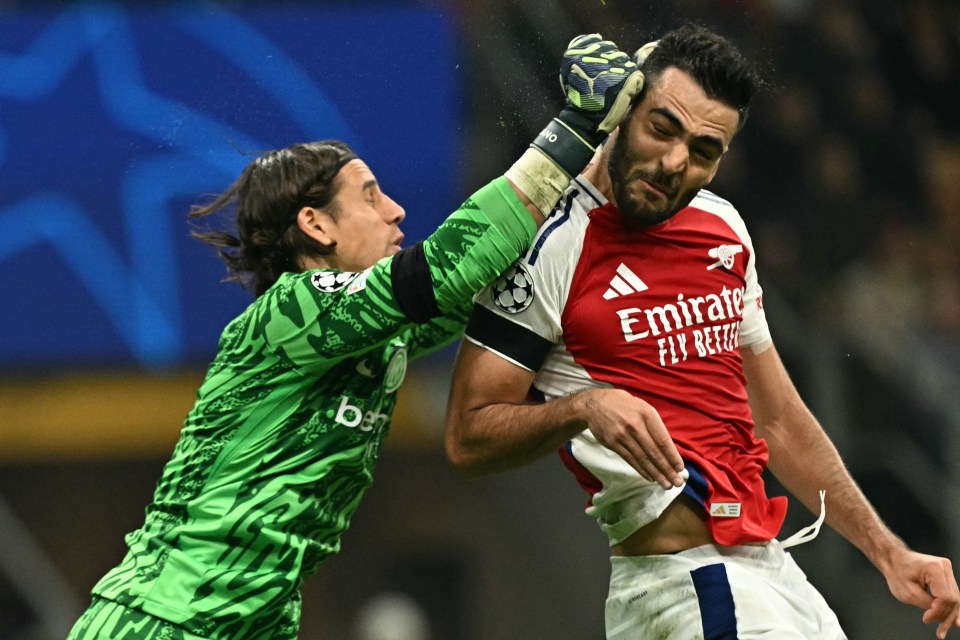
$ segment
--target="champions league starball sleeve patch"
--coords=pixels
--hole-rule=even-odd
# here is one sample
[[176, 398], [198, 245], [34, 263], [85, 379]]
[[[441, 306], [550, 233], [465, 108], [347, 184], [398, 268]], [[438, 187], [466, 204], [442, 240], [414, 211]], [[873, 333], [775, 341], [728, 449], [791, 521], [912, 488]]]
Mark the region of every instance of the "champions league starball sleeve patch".
[[314, 273], [311, 277], [311, 284], [318, 290], [325, 293], [330, 293], [338, 291], [344, 287], [359, 274], [355, 272], [347, 272], [325, 271]]
[[530, 306], [534, 297], [534, 287], [532, 279], [520, 263], [515, 263], [501, 274], [494, 282], [491, 288], [494, 303], [498, 308], [507, 313], [512, 314], [520, 313]]

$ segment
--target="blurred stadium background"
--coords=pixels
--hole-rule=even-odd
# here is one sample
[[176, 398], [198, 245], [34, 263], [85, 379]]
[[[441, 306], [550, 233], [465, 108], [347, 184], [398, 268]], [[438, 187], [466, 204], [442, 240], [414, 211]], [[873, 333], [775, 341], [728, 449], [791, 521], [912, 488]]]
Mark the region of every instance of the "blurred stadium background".
[[[260, 151], [310, 139], [341, 138], [369, 162], [386, 190], [407, 208], [406, 237], [421, 239], [472, 190], [503, 172], [557, 108], [556, 59], [573, 34], [598, 31], [631, 49], [685, 19], [696, 19], [731, 37], [763, 65], [771, 87], [760, 96], [713, 189], [737, 204], [754, 235], [773, 333], [799, 387], [884, 518], [917, 550], [960, 558], [960, 254], [960, 10], [955, 0], [561, 0], [367, 1], [344, 2], [0, 3], [0, 404], [0, 640], [62, 639], [98, 577], [122, 557], [122, 535], [137, 527], [222, 327], [248, 301], [206, 249], [188, 238], [185, 211], [198, 194], [218, 192]], [[442, 417], [453, 350], [412, 367], [374, 485], [338, 555], [306, 586], [302, 638], [309, 640], [511, 640], [517, 638], [600, 639], [608, 567], [603, 536], [581, 512], [585, 498], [555, 458], [501, 476], [467, 482], [449, 470], [441, 450]], [[794, 553], [836, 609], [853, 640], [932, 638], [916, 610], [894, 603], [878, 573], [831, 531]], [[785, 531], [805, 526], [813, 517], [794, 505]], [[376, 635], [383, 622], [407, 635]]]

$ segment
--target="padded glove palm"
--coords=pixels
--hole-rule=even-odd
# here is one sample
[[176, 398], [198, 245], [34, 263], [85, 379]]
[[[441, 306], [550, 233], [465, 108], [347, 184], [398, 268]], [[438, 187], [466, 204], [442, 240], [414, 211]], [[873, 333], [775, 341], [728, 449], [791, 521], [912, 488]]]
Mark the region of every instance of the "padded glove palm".
[[642, 90], [644, 78], [634, 61], [611, 41], [605, 40], [598, 34], [580, 35], [571, 41], [561, 59], [560, 82], [565, 98], [565, 106], [557, 118], [551, 121], [533, 143], [557, 163], [571, 177], [577, 175], [587, 164], [595, 150], [620, 123], [628, 110], [632, 99]]
[[643, 77], [635, 62], [612, 42], [601, 38], [599, 33], [575, 37], [570, 43], [561, 60], [560, 83], [566, 99], [566, 113], [561, 112], [561, 119], [572, 118], [589, 121], [590, 126], [578, 131], [597, 147], [622, 119], [633, 97], [643, 88]]
[[553, 208], [571, 180], [583, 170], [594, 155], [596, 149], [620, 123], [628, 111], [633, 99], [643, 88], [644, 77], [633, 60], [612, 42], [605, 40], [598, 33], [575, 37], [569, 44], [561, 59], [560, 81], [566, 102], [559, 115], [547, 124], [520, 159], [506, 172], [506, 176], [545, 216]]

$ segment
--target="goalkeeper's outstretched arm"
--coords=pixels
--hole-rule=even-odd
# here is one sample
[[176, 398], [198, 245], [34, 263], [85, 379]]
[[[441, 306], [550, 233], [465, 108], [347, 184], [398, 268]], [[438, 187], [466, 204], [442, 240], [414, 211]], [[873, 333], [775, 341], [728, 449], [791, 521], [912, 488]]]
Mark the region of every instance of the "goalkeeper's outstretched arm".
[[538, 224], [551, 211], [571, 180], [585, 168], [599, 146], [623, 119], [633, 99], [642, 90], [644, 77], [633, 60], [612, 42], [597, 34], [576, 36], [569, 44], [561, 59], [559, 78], [565, 102], [558, 116], [551, 119], [522, 156], [505, 174], [509, 182]]
[[[634, 61], [613, 43], [596, 34], [574, 37], [561, 57], [559, 75], [564, 103], [557, 116], [550, 120], [519, 159], [499, 178], [479, 190], [433, 234], [423, 244], [423, 259], [417, 272], [421, 274], [429, 266], [434, 299], [423, 297], [426, 279], [406, 279], [414, 286], [394, 288], [403, 307], [404, 290], [410, 292], [411, 303], [428, 303], [417, 308], [410, 306], [408, 316], [420, 323], [449, 312], [471, 299], [476, 292], [492, 280], [528, 247], [536, 230], [559, 200], [572, 178], [579, 174], [593, 157], [597, 148], [619, 124], [629, 109], [631, 101], [643, 87], [643, 76]], [[463, 229], [467, 227], [488, 229], [465, 250]], [[397, 256], [393, 264], [413, 264], [403, 256]]]

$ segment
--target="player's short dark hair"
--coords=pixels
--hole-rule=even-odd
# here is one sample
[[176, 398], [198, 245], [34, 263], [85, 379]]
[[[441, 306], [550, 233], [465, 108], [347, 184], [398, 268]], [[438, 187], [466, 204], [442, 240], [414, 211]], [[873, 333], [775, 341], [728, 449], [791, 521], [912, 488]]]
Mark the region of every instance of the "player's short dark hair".
[[641, 67], [647, 79], [647, 86], [655, 83], [665, 69], [675, 67], [687, 73], [701, 85], [708, 97], [725, 103], [736, 109], [740, 115], [738, 129], [742, 129], [747, 119], [751, 100], [763, 82], [757, 69], [730, 41], [707, 28], [696, 24], [688, 23], [663, 35], [656, 46]]
[[343, 165], [357, 157], [347, 145], [338, 141], [320, 141], [296, 145], [265, 153], [249, 163], [235, 182], [209, 204], [192, 206], [188, 217], [195, 219], [223, 211], [232, 212], [235, 232], [195, 228], [191, 235], [217, 249], [230, 273], [228, 280], [236, 281], [258, 296], [275, 283], [282, 273], [300, 271], [298, 260], [306, 256], [328, 255], [333, 252], [335, 244], [323, 245], [304, 234], [297, 225], [297, 214], [305, 205], [322, 209], [335, 218], [339, 213], [333, 201], [340, 187], [336, 177]]

